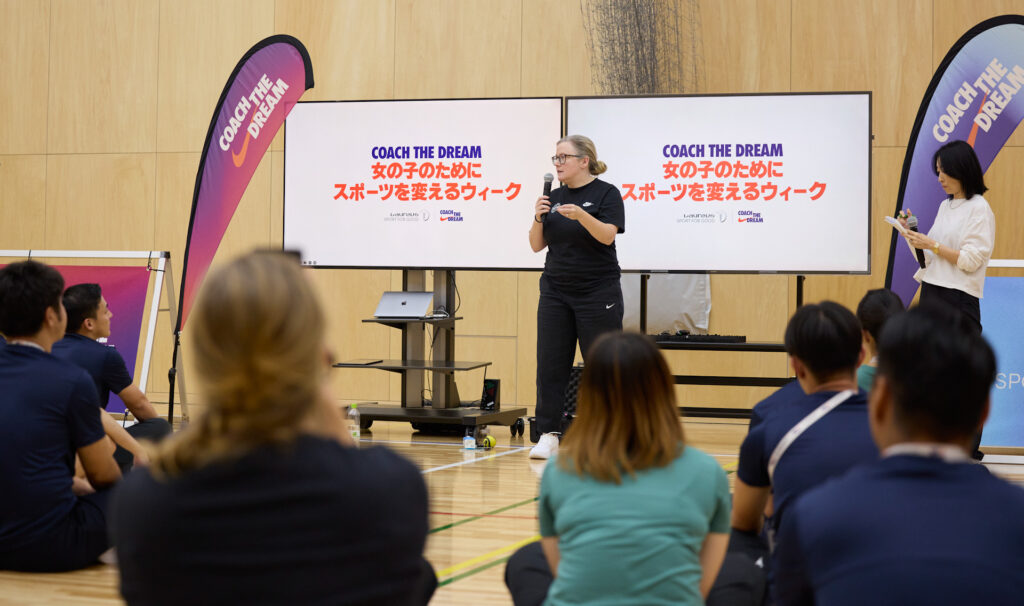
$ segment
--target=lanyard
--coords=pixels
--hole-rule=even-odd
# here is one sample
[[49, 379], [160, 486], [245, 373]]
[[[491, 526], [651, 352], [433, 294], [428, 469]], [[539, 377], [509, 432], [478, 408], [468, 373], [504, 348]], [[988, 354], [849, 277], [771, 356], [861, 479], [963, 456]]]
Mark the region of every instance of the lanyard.
[[768, 465], [769, 479], [773, 478], [775, 469], [782, 456], [796, 439], [815, 423], [854, 394], [855, 390], [846, 390], [836, 394], [805, 417], [789, 430], [778, 444], [771, 454]]

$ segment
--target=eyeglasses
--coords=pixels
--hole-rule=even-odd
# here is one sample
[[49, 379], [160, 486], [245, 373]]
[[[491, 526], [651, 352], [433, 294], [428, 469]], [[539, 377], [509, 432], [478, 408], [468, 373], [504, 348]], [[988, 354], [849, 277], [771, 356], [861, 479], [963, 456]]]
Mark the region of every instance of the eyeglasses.
[[587, 156], [582, 155], [568, 154], [560, 154], [555, 156], [551, 157], [551, 160], [554, 165], [559, 166], [564, 165], [568, 157], [582, 158]]

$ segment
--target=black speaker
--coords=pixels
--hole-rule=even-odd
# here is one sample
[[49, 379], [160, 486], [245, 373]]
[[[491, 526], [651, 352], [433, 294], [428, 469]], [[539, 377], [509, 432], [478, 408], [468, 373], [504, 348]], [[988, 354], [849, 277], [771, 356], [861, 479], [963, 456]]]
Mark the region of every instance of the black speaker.
[[483, 389], [480, 404], [481, 410], [490, 411], [500, 410], [500, 379], [484, 379], [483, 384]]

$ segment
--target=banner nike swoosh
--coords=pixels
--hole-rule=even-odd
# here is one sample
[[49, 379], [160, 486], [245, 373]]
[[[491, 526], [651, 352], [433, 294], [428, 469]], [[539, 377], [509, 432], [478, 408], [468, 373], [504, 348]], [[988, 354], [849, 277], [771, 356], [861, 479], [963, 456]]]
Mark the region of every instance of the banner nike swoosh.
[[739, 217], [738, 222], [745, 222], [746, 220], [746, 218], [740, 218]]
[[243, 143], [240, 154], [235, 154], [232, 150], [232, 156], [233, 162], [236, 168], [241, 166], [244, 163], [251, 135], [247, 132], [246, 137]]

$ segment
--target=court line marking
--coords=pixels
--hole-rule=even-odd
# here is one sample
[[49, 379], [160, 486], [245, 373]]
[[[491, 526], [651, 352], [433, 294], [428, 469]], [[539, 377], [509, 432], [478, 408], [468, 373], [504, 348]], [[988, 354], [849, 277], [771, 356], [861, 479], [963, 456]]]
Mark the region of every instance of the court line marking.
[[539, 497], [534, 497], [520, 502], [505, 506], [486, 513], [440, 526], [429, 531], [428, 534], [432, 534], [444, 530], [472, 521], [479, 519], [483, 516], [488, 516], [501, 513], [530, 503], [536, 502]]
[[474, 575], [480, 572], [505, 563], [509, 560], [511, 556], [506, 556], [463, 573], [438, 582], [438, 589], [454, 582]]
[[423, 475], [433, 472], [452, 468], [465, 465], [472, 464], [491, 459], [521, 452], [528, 449], [525, 447], [521, 447], [516, 449], [484, 457], [476, 458], [472, 460], [467, 460], [440, 466], [425, 470], [421, 472]]
[[477, 564], [515, 550], [530, 543], [540, 540], [540, 535], [538, 534], [533, 536], [491, 551], [442, 570], [437, 573], [438, 578], [444, 577], [464, 569], [469, 568]]

